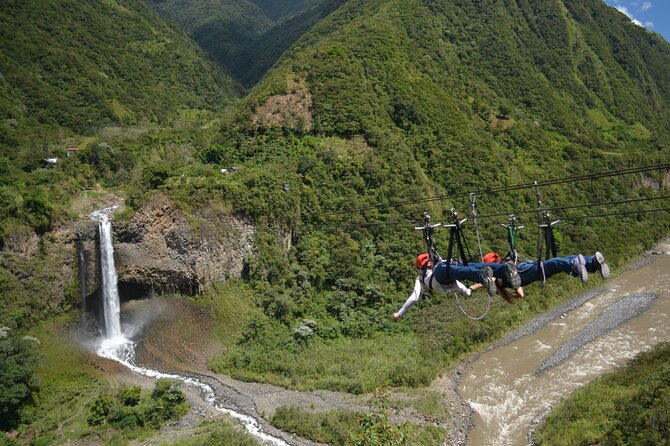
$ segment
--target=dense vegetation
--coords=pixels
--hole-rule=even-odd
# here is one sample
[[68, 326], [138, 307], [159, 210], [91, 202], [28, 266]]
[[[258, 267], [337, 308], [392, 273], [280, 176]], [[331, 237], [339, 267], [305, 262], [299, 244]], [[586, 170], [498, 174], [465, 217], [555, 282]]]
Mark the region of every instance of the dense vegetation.
[[[464, 214], [469, 210], [467, 192], [546, 179], [665, 163], [670, 159], [668, 118], [670, 110], [669, 79], [660, 66], [670, 63], [670, 48], [661, 38], [636, 27], [601, 2], [549, 2], [517, 3], [349, 1], [304, 36], [228, 118], [217, 143], [202, 151], [202, 161], [224, 166], [238, 163], [246, 168], [234, 178], [221, 179], [217, 188], [236, 210], [263, 223], [277, 224], [293, 240], [290, 252], [281, 251], [277, 231], [260, 231], [256, 243], [262, 255], [249, 262], [249, 278], [265, 315], [251, 319], [235, 346], [211, 362], [213, 369], [246, 379], [269, 380], [283, 385], [368, 391], [379, 385], [419, 385], [427, 383], [444, 364], [564, 297], [577, 286], [561, 280], [541, 292], [531, 288], [528, 300], [511, 308], [500, 306], [481, 324], [463, 320], [454, 304], [439, 305], [427, 300], [401, 324], [391, 324], [389, 316], [405, 298], [412, 276], [411, 261], [422, 246], [414, 227], [425, 209], [441, 219], [452, 206]], [[604, 251], [614, 265], [669, 233], [666, 213], [634, 214], [633, 218], [604, 217], [612, 208], [598, 207], [556, 212], [565, 222], [557, 228], [560, 253]], [[647, 197], [648, 202], [616, 207], [616, 211], [649, 210], [668, 202], [651, 201], [667, 183], [665, 171], [637, 176], [584, 181], [542, 188], [543, 205], [555, 207]], [[505, 250], [504, 236], [497, 223], [508, 213], [519, 213], [530, 230], [537, 197], [531, 188], [520, 191], [478, 197], [479, 213], [500, 216], [482, 220], [485, 249]], [[281, 119], [273, 116], [273, 103], [294, 104], [311, 100], [310, 114], [284, 105]], [[536, 253], [534, 231], [529, 230], [520, 242], [520, 251], [530, 258]], [[177, 200], [184, 188], [164, 189]], [[446, 233], [437, 236], [444, 255]], [[423, 200], [435, 196], [461, 197], [452, 199]], [[592, 63], [593, 73], [582, 67]]]
[[0, 430], [7, 431], [16, 426], [19, 420], [19, 413], [23, 406], [33, 403], [33, 397], [39, 388], [39, 384], [33, 372], [38, 359], [35, 346], [39, 341], [35, 338], [27, 336], [20, 337], [10, 331], [8, 327], [0, 327]]
[[170, 28], [141, 0], [132, 0], [102, 2], [82, 0], [69, 0], [57, 2], [32, 0], [26, 1], [5, 1], [0, 12], [0, 100], [1, 126], [0, 155], [14, 160], [18, 156], [31, 160], [44, 158], [50, 150], [78, 140], [68, 138], [77, 135], [91, 135], [104, 126], [169, 123], [183, 110], [194, 109], [220, 110], [239, 95], [238, 85], [204, 57], [204, 53], [184, 36]]
[[398, 446], [407, 444], [418, 445], [428, 445], [441, 444], [445, 439], [446, 432], [441, 428], [431, 425], [418, 425], [407, 422], [400, 425], [391, 423], [389, 418], [392, 408], [389, 394], [382, 389], [378, 389], [373, 395], [370, 403], [372, 410], [367, 413], [353, 413], [339, 410], [325, 413], [313, 413], [293, 407], [280, 407], [272, 417], [271, 422], [283, 430], [296, 433], [303, 437], [319, 442], [335, 446]]
[[345, 1], [343, 0], [302, 0], [298, 1], [236, 0], [217, 1], [213, 0], [205, 2], [198, 0], [151, 0], [156, 4], [157, 12], [187, 34], [228, 71], [243, 85], [250, 87], [260, 80], [281, 55], [290, 46], [320, 20]]
[[580, 444], [621, 445], [668, 445], [670, 441], [670, 344], [663, 344], [648, 352], [642, 353], [621, 369], [606, 375], [576, 392], [560, 404], [552, 413], [538, 432], [536, 438], [538, 445], [571, 445]]
[[86, 420], [89, 426], [98, 426], [123, 432], [124, 437], [130, 439], [137, 437], [143, 429], [159, 429], [164, 422], [180, 418], [188, 411], [188, 405], [185, 400], [185, 396], [179, 389], [181, 382], [167, 379], [158, 379], [150, 395], [143, 394], [141, 386], [126, 386], [119, 389], [112, 395], [105, 394], [99, 395], [86, 406], [87, 412]]
[[[109, 191], [125, 198], [130, 213], [160, 191], [187, 213], [218, 202], [256, 225], [255, 255], [247, 258], [244, 278], [207, 291], [201, 299], [228, 324], [219, 336], [228, 349], [209, 363], [212, 369], [238, 378], [271, 382], [290, 387], [368, 392], [380, 386], [425, 386], [449, 363], [580, 290], [582, 285], [566, 277], [554, 279], [544, 288], [529, 286], [527, 298], [510, 307], [497, 299], [489, 316], [482, 323], [465, 319], [452, 299], [441, 296], [426, 297], [397, 324], [389, 318], [410, 292], [413, 259], [424, 247], [415, 228], [425, 210], [442, 222], [452, 207], [464, 216], [469, 210], [468, 192], [549, 179], [670, 162], [670, 46], [659, 37], [636, 26], [598, 0], [576, 1], [357, 0], [325, 2], [308, 13], [283, 22], [321, 19], [291, 47], [246, 98], [219, 116], [212, 113], [233, 99], [234, 83], [153, 15], [149, 8], [131, 0], [43, 2], [10, 2], [2, 10], [0, 174], [0, 322], [20, 331], [40, 320], [69, 312], [78, 301], [76, 278], [62, 283], [61, 270], [50, 251], [52, 230], [79, 218], [73, 203]], [[667, 170], [546, 186], [540, 190], [546, 207], [640, 199], [647, 202], [551, 211], [564, 221], [556, 230], [560, 253], [603, 251], [614, 268], [670, 232], [670, 213], [662, 210], [669, 182]], [[477, 196], [481, 223], [484, 250], [506, 250], [500, 224], [513, 211], [527, 227], [517, 246], [526, 257], [535, 257], [535, 190], [527, 189]], [[42, 364], [35, 373], [50, 377], [37, 406], [21, 411], [21, 422], [51, 434], [59, 423], [53, 409], [64, 401], [81, 403], [104, 386], [96, 376], [74, 374], [75, 365], [66, 366], [67, 376]], [[40, 162], [72, 142], [83, 150], [49, 168]], [[29, 257], [18, 247], [37, 233], [41, 238]], [[446, 255], [446, 232], [438, 233], [439, 251]], [[240, 166], [234, 174], [221, 175], [220, 168]], [[166, 0], [158, 8], [187, 5]], [[225, 8], [212, 16], [235, 16]], [[134, 125], [111, 130], [107, 125]], [[87, 390], [76, 394], [75, 383]]]

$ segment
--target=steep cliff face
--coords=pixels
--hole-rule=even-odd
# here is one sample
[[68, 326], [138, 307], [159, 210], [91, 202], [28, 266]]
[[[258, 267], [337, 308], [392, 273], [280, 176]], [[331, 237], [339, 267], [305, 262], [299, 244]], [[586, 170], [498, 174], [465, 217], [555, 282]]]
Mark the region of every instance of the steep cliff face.
[[198, 293], [212, 283], [240, 277], [242, 273], [244, 258], [252, 253], [254, 227], [244, 221], [212, 207], [197, 211], [189, 217], [162, 194], [156, 193], [128, 222], [114, 223], [116, 269], [120, 283], [133, 285], [159, 293], [171, 292]]
[[[212, 207], [199, 210], [188, 216], [162, 194], [156, 193], [129, 220], [115, 221], [112, 216], [115, 259], [121, 297], [124, 300], [171, 292], [198, 293], [213, 283], [241, 277], [245, 258], [253, 253], [254, 227], [225, 210]], [[29, 227], [10, 235], [0, 253], [0, 289], [8, 291], [0, 296], [0, 308], [5, 316], [13, 318], [21, 325], [80, 306], [84, 300], [89, 311], [98, 309], [98, 236], [97, 223], [86, 218], [93, 208], [83, 212], [80, 222], [59, 227], [43, 236], [37, 236]], [[94, 205], [96, 210], [123, 202], [117, 197], [115, 202], [107, 201]]]

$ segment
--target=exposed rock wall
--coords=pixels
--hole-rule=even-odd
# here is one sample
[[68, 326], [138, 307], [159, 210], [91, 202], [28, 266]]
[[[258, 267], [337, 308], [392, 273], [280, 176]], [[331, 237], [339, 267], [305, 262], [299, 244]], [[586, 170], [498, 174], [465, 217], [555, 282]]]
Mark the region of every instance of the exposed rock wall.
[[221, 210], [207, 208], [188, 216], [161, 193], [157, 193], [126, 222], [114, 223], [116, 269], [120, 282], [137, 285], [159, 293], [172, 292], [199, 293], [212, 283], [240, 277], [244, 266], [244, 258], [252, 253], [254, 232], [254, 226]]
[[[155, 193], [129, 220], [112, 220], [115, 260], [122, 299], [145, 297], [149, 293], [181, 292], [191, 294], [202, 292], [210, 284], [242, 276], [245, 257], [253, 254], [254, 227], [215, 205], [188, 215], [179, 209], [162, 193]], [[115, 203], [106, 202], [93, 209], [84, 210], [80, 221], [59, 226], [52, 232], [37, 237], [29, 227], [9, 235], [0, 254], [0, 283], [11, 291], [0, 297], [0, 310], [7, 314], [11, 311], [19, 311], [26, 315], [21, 317], [37, 320], [81, 305], [83, 290], [89, 310], [97, 306], [98, 270], [98, 244], [97, 223], [88, 219], [88, 213], [123, 201], [118, 198]], [[80, 250], [83, 248], [85, 287], [80, 289]]]

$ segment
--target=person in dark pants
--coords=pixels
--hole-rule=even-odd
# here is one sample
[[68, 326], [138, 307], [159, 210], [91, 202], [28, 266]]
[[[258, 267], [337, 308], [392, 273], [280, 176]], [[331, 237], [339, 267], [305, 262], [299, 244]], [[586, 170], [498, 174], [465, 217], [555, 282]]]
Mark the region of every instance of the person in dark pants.
[[[553, 258], [545, 260], [541, 264], [536, 261], [525, 261], [517, 263], [516, 268], [521, 281], [521, 287], [525, 285], [548, 278], [556, 274], [563, 272], [580, 278], [584, 283], [588, 281], [588, 277], [589, 273], [599, 273], [604, 280], [610, 276], [610, 269], [605, 260], [602, 252], [597, 252], [592, 256], [585, 256], [581, 254]], [[506, 291], [503, 283], [498, 282], [497, 284], [503, 298], [509, 301], [513, 298], [524, 297], [518, 293]], [[488, 260], [501, 259], [498, 254], [494, 252], [485, 254], [484, 259]], [[474, 291], [483, 287], [482, 286], [474, 285], [470, 288]]]
[[[424, 293], [426, 289], [437, 290], [444, 293], [459, 292], [467, 296], [471, 295], [473, 288], [464, 285], [461, 280], [471, 281], [482, 287], [486, 287], [491, 297], [498, 292], [497, 279], [513, 287], [517, 293], [523, 294], [523, 289], [519, 286], [520, 280], [513, 264], [499, 264], [495, 263], [485, 264], [481, 263], [465, 265], [441, 261], [433, 268], [428, 253], [423, 253], [416, 258], [415, 265], [419, 273], [415, 280], [415, 285], [412, 292], [401, 309], [393, 314], [393, 319], [398, 320]], [[501, 278], [495, 277], [496, 271]]]

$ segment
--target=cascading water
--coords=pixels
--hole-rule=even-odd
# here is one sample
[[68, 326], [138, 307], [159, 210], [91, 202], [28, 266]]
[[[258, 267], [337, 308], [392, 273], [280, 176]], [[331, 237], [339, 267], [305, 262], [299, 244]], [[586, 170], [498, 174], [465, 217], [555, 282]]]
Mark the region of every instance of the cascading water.
[[117, 282], [117, 278], [113, 254], [114, 254], [112, 240], [112, 226], [108, 216], [115, 208], [110, 208], [95, 212], [91, 215], [99, 223], [100, 249], [100, 268], [101, 272], [100, 283], [100, 288], [102, 297], [106, 339], [113, 339], [122, 337], [120, 321], [120, 306]]
[[105, 338], [101, 340], [97, 350], [98, 356], [119, 362], [136, 373], [153, 378], [162, 378], [177, 379], [192, 387], [199, 389], [203, 399], [218, 411], [228, 414], [242, 423], [249, 433], [261, 440], [266, 444], [281, 446], [291, 446], [287, 442], [264, 432], [259, 422], [254, 418], [227, 408], [217, 404], [215, 392], [212, 387], [194, 378], [165, 373], [137, 366], [135, 362], [135, 343], [125, 337], [121, 329], [120, 318], [120, 304], [116, 272], [113, 255], [112, 232], [109, 216], [116, 207], [112, 207], [93, 212], [90, 217], [99, 223], [100, 245], [100, 262], [101, 274], [100, 285], [103, 304], [105, 327]]

